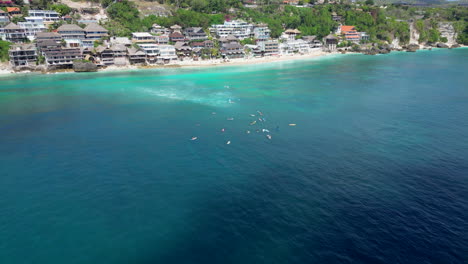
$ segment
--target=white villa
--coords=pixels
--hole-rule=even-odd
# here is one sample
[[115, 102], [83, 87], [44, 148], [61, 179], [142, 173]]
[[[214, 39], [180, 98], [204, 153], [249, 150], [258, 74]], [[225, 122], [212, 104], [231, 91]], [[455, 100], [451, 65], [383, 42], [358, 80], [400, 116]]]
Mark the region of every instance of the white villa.
[[251, 37], [253, 33], [253, 25], [241, 20], [234, 20], [232, 21], [225, 21], [224, 24], [218, 24], [212, 25], [211, 29], [210, 27], [210, 32], [216, 35], [220, 38], [223, 37], [227, 37], [228, 35], [232, 35], [241, 40]]
[[284, 43], [279, 44], [279, 49], [280, 53], [284, 55], [289, 54], [300, 53], [302, 54], [311, 52], [310, 51], [310, 44], [305, 41], [301, 39], [297, 39], [299, 40], [290, 40]]
[[154, 43], [155, 41], [154, 36], [147, 32], [136, 32], [132, 33], [132, 42], [135, 43]]
[[270, 33], [271, 31], [266, 24], [260, 24], [256, 26], [255, 26], [253, 30], [254, 38], [260, 41], [265, 41], [269, 39], [270, 39]]
[[18, 26], [24, 29], [26, 37], [31, 41], [33, 41], [36, 37], [37, 32], [42, 32], [46, 31], [46, 27], [44, 23], [43, 18], [39, 17], [25, 17], [26, 22], [18, 22]]
[[43, 23], [46, 24], [51, 24], [60, 20], [60, 16], [58, 12], [51, 10], [29, 10], [28, 15], [29, 13], [29, 17], [42, 18], [43, 18]]
[[160, 52], [159, 57], [159, 59], [166, 63], [172, 61], [177, 60], [177, 57], [175, 47], [172, 45], [159, 45]]

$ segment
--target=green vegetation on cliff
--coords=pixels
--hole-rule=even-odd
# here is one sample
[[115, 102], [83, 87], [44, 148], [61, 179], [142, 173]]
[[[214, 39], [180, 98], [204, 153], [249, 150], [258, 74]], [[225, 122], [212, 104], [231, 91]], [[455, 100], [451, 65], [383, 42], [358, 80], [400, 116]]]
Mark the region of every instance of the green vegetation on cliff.
[[0, 62], [3, 62], [8, 61], [9, 58], [8, 51], [11, 43], [9, 42], [0, 40]]
[[[447, 40], [442, 38], [438, 29], [438, 22], [443, 21], [452, 22], [459, 36], [458, 41], [466, 44], [468, 37], [468, 8], [455, 6], [435, 7], [422, 7], [391, 5], [384, 9], [374, 5], [373, 1], [361, 2], [359, 6], [351, 4], [329, 4], [317, 5], [311, 8], [304, 8], [287, 5], [282, 5], [280, 0], [258, 1], [258, 8], [245, 8], [241, 0], [144, 0], [148, 2], [157, 2], [165, 4], [166, 8], [172, 12], [172, 16], [164, 17], [158, 17], [154, 15], [144, 16], [140, 13], [135, 2], [127, 0], [116, 1], [110, 0], [90, 0], [89, 2], [99, 3], [106, 8], [110, 19], [104, 26], [109, 29], [112, 35], [121, 36], [129, 36], [131, 32], [142, 31], [147, 31], [156, 23], [167, 28], [177, 23], [183, 27], [191, 27], [198, 26], [206, 29], [213, 24], [221, 24], [227, 19], [243, 19], [247, 22], [268, 24], [273, 38], [279, 37], [286, 28], [298, 28], [303, 35], [315, 35], [321, 38], [335, 31], [340, 23], [344, 25], [353, 25], [359, 31], [368, 33], [371, 42], [385, 41], [390, 42], [397, 38], [402, 45], [408, 43], [410, 38], [409, 21], [416, 21], [415, 25], [420, 35], [420, 42], [434, 43]], [[62, 4], [58, 4], [54, 1], [34, 0], [34, 5], [45, 5], [63, 14], [69, 14], [72, 10]], [[332, 13], [341, 17], [341, 21], [337, 22], [332, 19]], [[301, 1], [304, 3], [313, 1]]]

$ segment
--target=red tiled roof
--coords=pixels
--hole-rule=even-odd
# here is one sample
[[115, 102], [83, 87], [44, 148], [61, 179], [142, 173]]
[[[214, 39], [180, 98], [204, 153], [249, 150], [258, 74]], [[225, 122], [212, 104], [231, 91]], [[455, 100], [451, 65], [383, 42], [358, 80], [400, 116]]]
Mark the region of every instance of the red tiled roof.
[[355, 27], [353, 26], [341, 26], [341, 32], [344, 33], [351, 31], [356, 31]]
[[8, 10], [6, 11], [10, 13], [11, 12], [20, 12], [20, 8], [18, 7], [7, 7], [6, 9]]

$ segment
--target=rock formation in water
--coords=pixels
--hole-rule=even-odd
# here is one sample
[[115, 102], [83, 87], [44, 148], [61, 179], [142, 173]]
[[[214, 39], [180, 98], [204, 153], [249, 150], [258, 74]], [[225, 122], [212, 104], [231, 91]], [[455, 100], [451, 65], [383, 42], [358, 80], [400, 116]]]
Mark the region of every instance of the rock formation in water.
[[411, 52], [415, 52], [421, 47], [417, 44], [410, 44], [405, 47], [406, 49], [406, 51]]
[[73, 64], [73, 70], [76, 72], [96, 72], [97, 70], [97, 65], [91, 62], [89, 62], [75, 61]]

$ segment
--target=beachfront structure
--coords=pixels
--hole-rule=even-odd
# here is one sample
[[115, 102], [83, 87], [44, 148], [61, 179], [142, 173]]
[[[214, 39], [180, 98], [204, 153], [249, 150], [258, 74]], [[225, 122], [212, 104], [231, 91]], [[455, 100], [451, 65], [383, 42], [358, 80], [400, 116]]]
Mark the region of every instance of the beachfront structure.
[[219, 38], [226, 37], [229, 35], [233, 35], [241, 40], [251, 37], [251, 36], [253, 32], [253, 25], [241, 20], [234, 20], [232, 21], [225, 21], [224, 24], [218, 24], [212, 25], [211, 29], [210, 27], [210, 32], [218, 36]]
[[155, 41], [158, 45], [159, 44], [165, 45], [169, 43], [169, 36], [167, 35], [156, 35], [157, 36], [154, 36]]
[[64, 40], [71, 39], [86, 39], [84, 38], [86, 37], [85, 30], [75, 24], [64, 24], [57, 29], [57, 32], [61, 35]]
[[348, 41], [354, 42], [355, 43], [359, 43], [361, 39], [361, 34], [358, 32], [357, 31], [354, 26], [348, 26], [344, 25], [340, 27], [341, 34], [344, 35], [345, 39]]
[[140, 43], [142, 44], [138, 44], [139, 48], [143, 50], [146, 56], [146, 63], [150, 64], [154, 64], [157, 63], [157, 58], [160, 53], [160, 50], [159, 45], [152, 43]]
[[279, 44], [278, 40], [270, 40], [266, 41], [258, 42], [258, 44], [263, 53], [263, 55], [267, 56], [278, 55], [279, 53]]
[[119, 66], [123, 66], [128, 64], [127, 52], [127, 48], [125, 45], [121, 45], [121, 44], [119, 45], [115, 45], [111, 46], [111, 48], [114, 53], [114, 64]]
[[[144, 53], [145, 55], [145, 61], [147, 64], [164, 63], [168, 63], [172, 61], [177, 60], [176, 48], [172, 45], [163, 45], [148, 43], [143, 43], [145, 44], [140, 44], [138, 45]], [[129, 59], [131, 60], [130, 56]]]
[[117, 58], [122, 57], [126, 57], [127, 53], [127, 50], [125, 45], [117, 44], [116, 45], [112, 45], [111, 48], [112, 49], [114, 53], [114, 57]]
[[16, 16], [20, 16], [22, 15], [21, 10], [19, 7], [6, 7], [6, 10], [9, 15], [13, 17]]
[[129, 61], [131, 64], [145, 64], [146, 62], [146, 55], [144, 51], [140, 49], [138, 49], [131, 47], [132, 48], [127, 48], [127, 52]]
[[180, 42], [185, 41], [185, 36], [181, 33], [178, 31], [176, 31], [172, 33], [169, 36], [169, 40], [172, 42]]
[[38, 41], [49, 40], [54, 41], [58, 43], [61, 41], [62, 37], [61, 35], [55, 32], [38, 32], [36, 35], [36, 41]]
[[192, 49], [188, 43], [186, 42], [176, 42], [174, 46], [178, 57], [181, 58], [183, 58], [190, 57], [192, 53]]
[[26, 39], [25, 30], [17, 25], [13, 23], [11, 23], [4, 27], [4, 28], [3, 32], [5, 36], [6, 41], [18, 43], [18, 42], [22, 42]]
[[239, 43], [239, 39], [232, 35], [228, 35], [228, 36], [220, 38], [219, 41], [221, 44], [222, 45], [229, 43]]
[[171, 26], [170, 28], [171, 32], [181, 32], [182, 28], [182, 27], [176, 24], [176, 25]]
[[299, 40], [290, 40], [284, 43], [279, 44], [279, 49], [281, 54], [289, 54], [300, 53], [302, 54], [310, 52], [310, 48], [309, 44], [305, 41], [301, 39], [297, 39]]
[[95, 40], [89, 39], [84, 39], [82, 40], [78, 40], [73, 42], [69, 41], [67, 43], [68, 46], [71, 46], [71, 43], [77, 43], [73, 45], [75, 45], [82, 46], [80, 47], [87, 48], [93, 48], [94, 46]]
[[85, 38], [85, 32], [82, 28], [75, 24], [64, 24], [57, 29], [57, 32], [60, 34], [67, 44], [68, 47], [74, 48], [82, 46], [83, 41]]
[[45, 58], [46, 65], [49, 67], [51, 66], [60, 67], [70, 67], [72, 66], [74, 61], [83, 59], [83, 56], [81, 51], [80, 48], [67, 48], [59, 47], [57, 48], [53, 48], [45, 50], [42, 52]]
[[190, 27], [185, 30], [185, 35], [186, 35], [188, 40], [191, 41], [203, 41], [208, 39], [208, 37], [206, 33], [204, 32], [203, 28], [199, 27]]
[[253, 30], [254, 38], [258, 41], [265, 41], [270, 39], [270, 35], [271, 31], [270, 30], [266, 24], [260, 24], [256, 26], [255, 26]]
[[227, 42], [223, 43], [221, 48], [220, 51], [223, 58], [233, 59], [234, 58], [243, 58], [245, 53], [244, 54], [244, 49], [242, 45], [240, 43], [233, 41], [229, 41], [231, 42]]
[[360, 33], [361, 41], [368, 41], [370, 40], [370, 36], [365, 32], [358, 32]]
[[324, 45], [323, 48], [325, 51], [329, 51], [330, 52], [335, 51], [338, 43], [338, 38], [330, 34], [331, 35], [326, 36], [323, 40]]
[[8, 24], [10, 21], [8, 14], [8, 13], [0, 9], [0, 25]]
[[36, 65], [37, 58], [37, 54], [36, 47], [34, 44], [18, 44], [11, 46], [11, 47], [9, 51], [10, 63], [13, 66], [23, 66]]
[[114, 65], [114, 50], [109, 47], [103, 46], [99, 46], [95, 49], [96, 53], [96, 54], [99, 58], [102, 65], [107, 66]]
[[193, 48], [203, 48], [205, 47], [205, 43], [203, 42], [190, 42], [190, 46]]
[[123, 45], [127, 47], [130, 47], [132, 45], [132, 41], [129, 38], [125, 37], [111, 37], [110, 40], [111, 45]]
[[56, 49], [61, 47], [61, 45], [59, 42], [52, 40], [36, 40], [36, 45], [38, 50], [42, 55], [42, 52], [51, 49]]
[[60, 16], [58, 12], [51, 10], [29, 10], [28, 14], [30, 18], [31, 17], [42, 18], [45, 25], [46, 24], [47, 25], [56, 22], [60, 21]]
[[201, 47], [194, 47], [196, 48], [192, 48], [192, 52], [194, 60], [198, 60], [198, 58], [202, 56], [203, 52], [203, 48]]
[[135, 43], [153, 43], [155, 42], [154, 35], [153, 37], [150, 33], [144, 32], [136, 32], [132, 33], [132, 42]]
[[172, 32], [170, 30], [157, 24], [153, 24], [151, 29], [150, 32], [157, 35], [168, 35]]
[[190, 46], [193, 48], [206, 48], [210, 49], [214, 47], [214, 45], [213, 41], [209, 40], [205, 40], [207, 41], [191, 42], [190, 41]]
[[287, 29], [286, 32], [285, 30], [281, 36], [281, 38], [288, 41], [292, 41], [296, 39], [297, 36], [301, 34], [301, 33], [302, 32], [297, 29]]
[[214, 42], [211, 40], [207, 40], [205, 41], [204, 42], [204, 47], [207, 48], [214, 48]]
[[244, 45], [244, 50], [247, 52], [245, 53], [249, 52], [255, 57], [259, 57], [263, 56], [263, 52], [264, 53], [261, 48], [260, 45], [249, 44], [245, 44], [247, 45]]
[[322, 46], [322, 44], [320, 40], [318, 40], [316, 36], [303, 36], [302, 39], [309, 44], [310, 48], [321, 48]]
[[176, 50], [174, 46], [172, 45], [159, 45], [160, 53], [158, 57], [158, 61], [164, 63], [169, 63], [169, 62], [177, 60]]
[[99, 25], [95, 23], [89, 23], [84, 29], [86, 37], [86, 39], [95, 40], [99, 40], [103, 38], [108, 37], [108, 30]]
[[43, 18], [37, 17], [25, 17], [26, 22], [18, 22], [18, 26], [24, 29], [26, 37], [31, 41], [32, 41], [36, 38], [36, 34], [40, 32], [46, 31], [46, 27], [43, 21]]

